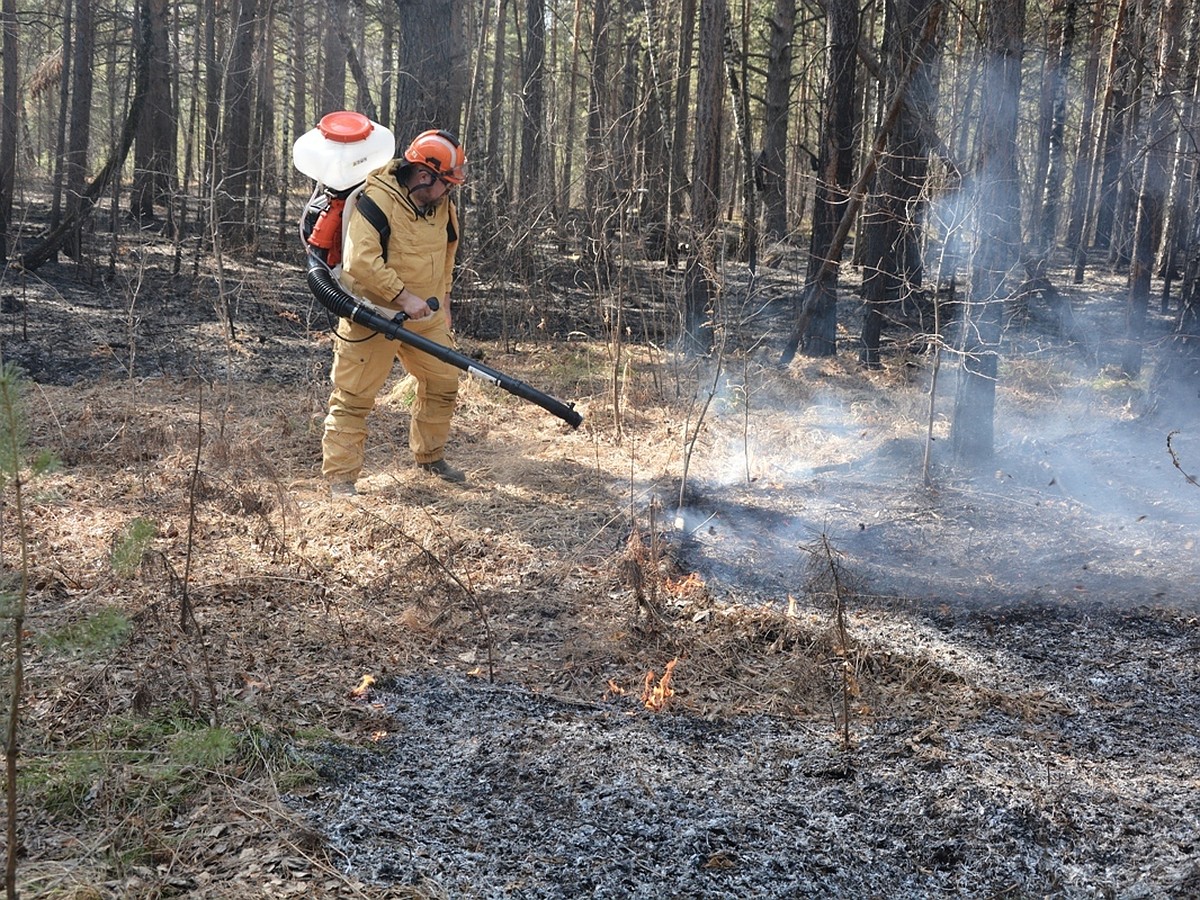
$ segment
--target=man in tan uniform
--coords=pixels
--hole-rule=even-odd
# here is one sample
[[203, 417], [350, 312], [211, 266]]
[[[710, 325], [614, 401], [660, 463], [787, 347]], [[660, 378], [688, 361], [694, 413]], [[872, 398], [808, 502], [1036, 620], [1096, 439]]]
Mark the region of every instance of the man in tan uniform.
[[[348, 221], [341, 280], [346, 289], [379, 305], [383, 310], [407, 315], [406, 329], [445, 346], [454, 347], [450, 315], [450, 294], [458, 237], [457, 213], [448, 191], [464, 182], [466, 157], [456, 139], [446, 131], [426, 131], [415, 139], [400, 158], [369, 175], [361, 194], [378, 209], [374, 221], [360, 209]], [[353, 496], [363, 462], [368, 417], [397, 357], [418, 384], [411, 416], [409, 443], [417, 467], [450, 482], [462, 482], [466, 476], [445, 461], [444, 452], [458, 391], [459, 369], [403, 343], [394, 341], [347, 319], [340, 319], [334, 340], [333, 387], [324, 424], [322, 470], [334, 496]], [[436, 312], [427, 301], [437, 299]]]

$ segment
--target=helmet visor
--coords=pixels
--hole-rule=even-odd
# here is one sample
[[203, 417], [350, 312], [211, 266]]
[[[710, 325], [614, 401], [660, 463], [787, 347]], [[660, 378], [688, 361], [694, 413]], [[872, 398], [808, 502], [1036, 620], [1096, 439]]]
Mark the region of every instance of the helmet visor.
[[450, 186], [458, 186], [465, 182], [467, 175], [467, 167], [465, 159], [461, 164], [443, 171], [434, 170], [437, 177]]

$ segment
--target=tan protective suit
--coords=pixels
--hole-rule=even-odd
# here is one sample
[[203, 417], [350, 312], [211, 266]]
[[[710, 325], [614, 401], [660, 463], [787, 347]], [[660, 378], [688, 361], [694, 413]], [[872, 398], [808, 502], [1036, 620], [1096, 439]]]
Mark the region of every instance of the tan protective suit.
[[[324, 424], [322, 474], [332, 482], [354, 482], [361, 472], [367, 429], [366, 420], [398, 357], [418, 384], [410, 425], [409, 444], [417, 464], [442, 459], [456, 400], [460, 370], [405, 344], [390, 340], [346, 319], [340, 319], [334, 340], [333, 387]], [[412, 204], [408, 190], [397, 181], [396, 174], [403, 162], [394, 161], [370, 175], [363, 189], [386, 215], [391, 228], [385, 261], [378, 230], [362, 215], [350, 215], [344, 250], [342, 284], [351, 292], [370, 300], [386, 310], [399, 310], [390, 300], [406, 288], [421, 297], [443, 300], [442, 308], [431, 316], [405, 321], [405, 328], [445, 346], [455, 347], [446, 309], [458, 240], [457, 213], [449, 200], [423, 214]]]

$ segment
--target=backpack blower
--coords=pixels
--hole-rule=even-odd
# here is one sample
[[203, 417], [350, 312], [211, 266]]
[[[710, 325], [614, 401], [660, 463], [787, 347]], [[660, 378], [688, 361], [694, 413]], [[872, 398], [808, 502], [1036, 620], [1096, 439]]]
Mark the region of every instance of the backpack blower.
[[382, 232], [388, 227], [376, 205], [368, 201], [359, 206], [359, 193], [369, 173], [389, 162], [394, 157], [395, 141], [391, 131], [357, 112], [339, 111], [324, 116], [317, 127], [298, 138], [293, 149], [293, 163], [300, 172], [316, 181], [315, 191], [305, 206], [299, 226], [306, 253], [306, 282], [315, 298], [335, 316], [352, 320], [388, 338], [404, 342], [479, 379], [499, 387], [550, 412], [576, 429], [583, 419], [573, 404], [565, 403], [514, 378], [454, 350], [404, 329], [404, 314], [382, 308], [345, 290], [339, 280], [343, 240], [349, 217], [357, 211]]

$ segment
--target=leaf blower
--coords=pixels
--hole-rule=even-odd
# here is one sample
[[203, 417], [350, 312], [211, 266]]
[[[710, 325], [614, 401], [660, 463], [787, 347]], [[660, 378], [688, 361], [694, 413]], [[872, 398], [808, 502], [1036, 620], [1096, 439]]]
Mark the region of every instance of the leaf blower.
[[[357, 112], [339, 111], [324, 116], [317, 127], [298, 138], [293, 148], [293, 162], [299, 171], [316, 181], [316, 189], [301, 214], [300, 231], [306, 254], [306, 282], [315, 298], [335, 316], [352, 320], [388, 338], [401, 341], [544, 409], [576, 429], [583, 420], [573, 404], [565, 403], [525, 383], [447, 347], [404, 329], [405, 314], [386, 309], [346, 291], [339, 281], [345, 225], [356, 210], [382, 232], [388, 227], [377, 207], [364, 197], [360, 204], [359, 193], [368, 174], [393, 159], [396, 141], [391, 131]], [[430, 301], [431, 308], [436, 309], [436, 299]]]

